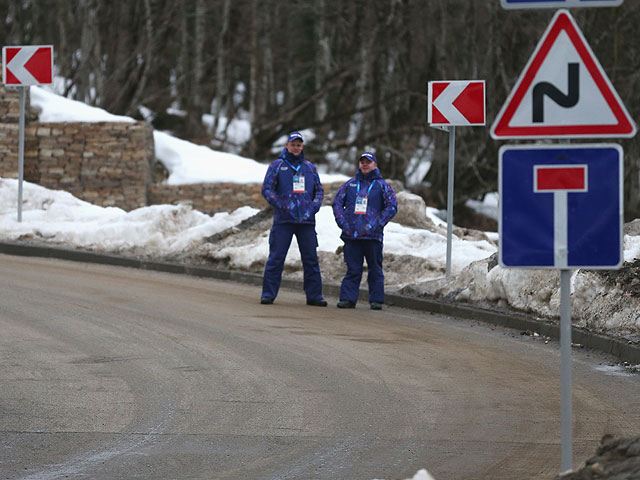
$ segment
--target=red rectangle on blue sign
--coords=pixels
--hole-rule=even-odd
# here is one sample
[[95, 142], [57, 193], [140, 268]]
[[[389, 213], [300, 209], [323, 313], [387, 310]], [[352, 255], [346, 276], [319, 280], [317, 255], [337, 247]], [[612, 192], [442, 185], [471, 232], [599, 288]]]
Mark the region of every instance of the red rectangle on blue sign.
[[538, 192], [549, 191], [561, 191], [582, 192], [587, 191], [587, 165], [571, 165], [543, 166], [539, 165], [534, 167], [535, 186], [534, 191]]

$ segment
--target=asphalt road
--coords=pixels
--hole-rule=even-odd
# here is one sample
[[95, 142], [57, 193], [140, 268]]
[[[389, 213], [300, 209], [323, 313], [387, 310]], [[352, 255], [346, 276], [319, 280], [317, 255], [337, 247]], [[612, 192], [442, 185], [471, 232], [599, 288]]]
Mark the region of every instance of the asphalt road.
[[[260, 306], [258, 287], [126, 268], [0, 255], [0, 478], [23, 479], [85, 478], [90, 479], [405, 479], [425, 467], [439, 480], [552, 479], [560, 467], [559, 346], [486, 325], [395, 308], [374, 312], [362, 305], [351, 311], [305, 306], [302, 291], [283, 291], [273, 306]], [[632, 435], [640, 433], [640, 377], [612, 376], [597, 370], [606, 358], [581, 350], [574, 354], [575, 466], [593, 454], [603, 434]]]

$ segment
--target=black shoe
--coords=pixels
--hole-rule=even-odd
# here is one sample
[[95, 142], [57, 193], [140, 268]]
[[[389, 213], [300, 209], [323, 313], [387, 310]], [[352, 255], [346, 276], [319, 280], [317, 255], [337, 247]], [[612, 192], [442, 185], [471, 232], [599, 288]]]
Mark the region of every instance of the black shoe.
[[340, 308], [346, 309], [349, 308], [355, 308], [356, 306], [356, 304], [348, 300], [342, 300], [337, 303], [337, 307]]
[[269, 297], [262, 297], [260, 301], [260, 303], [264, 305], [268, 305], [273, 304], [274, 300], [273, 298]]
[[381, 310], [382, 308], [382, 304], [375, 302], [370, 302], [370, 308], [373, 310]]
[[327, 302], [325, 299], [321, 298], [318, 299], [308, 300], [307, 301], [307, 305], [323, 307], [325, 307], [327, 306]]

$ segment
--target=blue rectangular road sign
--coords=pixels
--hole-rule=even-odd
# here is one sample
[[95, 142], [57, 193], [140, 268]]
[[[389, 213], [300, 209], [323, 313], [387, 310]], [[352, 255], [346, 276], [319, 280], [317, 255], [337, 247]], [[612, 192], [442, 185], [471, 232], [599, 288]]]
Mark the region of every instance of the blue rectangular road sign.
[[501, 0], [502, 7], [506, 9], [525, 9], [548, 8], [562, 8], [585, 7], [610, 7], [622, 5], [623, 0]]
[[507, 267], [612, 269], [620, 267], [623, 261], [623, 197], [622, 193], [623, 151], [618, 144], [555, 144], [551, 145], [507, 145], [500, 148], [499, 163], [500, 215], [499, 220], [500, 239], [499, 252], [500, 265]]

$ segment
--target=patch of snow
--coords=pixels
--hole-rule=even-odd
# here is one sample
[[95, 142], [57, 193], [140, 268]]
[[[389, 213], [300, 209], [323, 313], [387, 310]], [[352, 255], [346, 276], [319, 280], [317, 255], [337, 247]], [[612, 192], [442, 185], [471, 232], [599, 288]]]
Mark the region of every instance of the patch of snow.
[[629, 372], [621, 366], [617, 365], [600, 365], [594, 368], [594, 369], [598, 371], [603, 372], [608, 375], [615, 376], [633, 376], [634, 374]]
[[496, 192], [485, 194], [483, 201], [471, 200], [473, 199], [467, 200], [466, 205], [474, 210], [479, 213], [484, 215], [497, 221], [499, 220], [499, 194]]
[[65, 98], [37, 86], [30, 86], [31, 105], [40, 111], [39, 118], [40, 122], [136, 122], [133, 118], [125, 116], [113, 115], [100, 108], [93, 107], [81, 102]]

